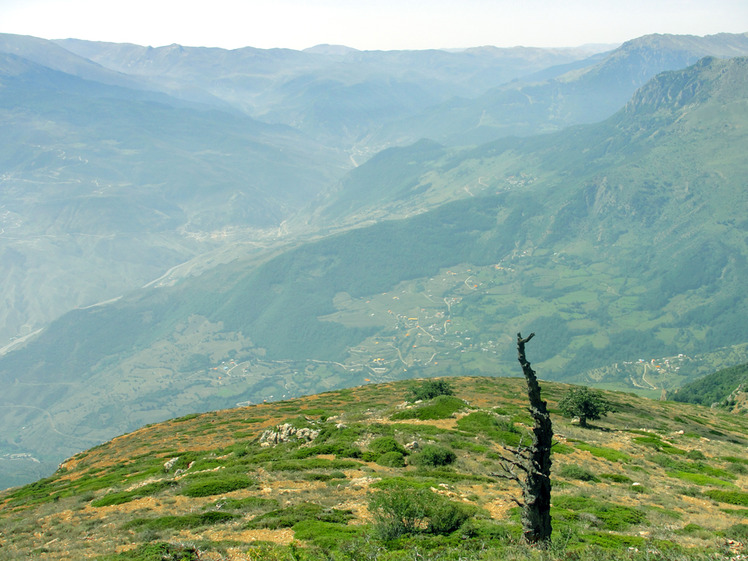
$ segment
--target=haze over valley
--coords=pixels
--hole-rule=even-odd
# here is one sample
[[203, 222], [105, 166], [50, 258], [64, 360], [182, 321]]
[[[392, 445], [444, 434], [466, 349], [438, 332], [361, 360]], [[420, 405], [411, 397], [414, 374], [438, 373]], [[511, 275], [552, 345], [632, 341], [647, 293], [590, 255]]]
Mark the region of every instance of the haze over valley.
[[13, 486], [50, 474], [64, 458], [125, 432], [188, 413], [289, 399], [329, 390], [422, 377], [518, 375], [513, 341], [518, 331], [538, 333], [534, 361], [542, 378], [670, 398], [684, 385], [719, 369], [748, 362], [745, 280], [748, 270], [748, 136], [748, 33], [712, 35], [645, 35], [622, 43], [571, 48], [483, 47], [450, 50], [366, 51], [327, 44], [303, 50], [138, 45], [0, 34], [0, 379], [5, 389], [0, 405], [0, 486]]

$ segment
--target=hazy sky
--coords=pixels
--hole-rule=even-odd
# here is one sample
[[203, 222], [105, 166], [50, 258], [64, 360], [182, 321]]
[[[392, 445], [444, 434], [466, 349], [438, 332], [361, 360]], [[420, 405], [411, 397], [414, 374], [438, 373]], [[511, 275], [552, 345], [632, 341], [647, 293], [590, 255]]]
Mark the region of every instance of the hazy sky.
[[401, 49], [454, 48], [485, 45], [506, 46], [575, 46], [587, 43], [617, 43], [650, 33], [703, 34], [748, 32], [748, 0], [0, 0], [0, 32], [30, 35], [45, 38], [76, 38], [157, 46], [178, 43], [183, 45], [234, 48], [249, 46], [264, 48], [279, 47], [301, 49], [323, 43], [341, 44], [360, 49]]

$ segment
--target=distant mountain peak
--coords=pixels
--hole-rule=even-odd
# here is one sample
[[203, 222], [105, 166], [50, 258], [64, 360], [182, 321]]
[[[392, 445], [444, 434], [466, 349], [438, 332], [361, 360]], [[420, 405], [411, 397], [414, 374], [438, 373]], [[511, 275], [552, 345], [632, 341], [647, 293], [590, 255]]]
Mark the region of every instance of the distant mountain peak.
[[746, 81], [746, 73], [745, 68], [748, 63], [748, 57], [737, 57], [730, 59], [722, 59], [712, 56], [706, 56], [687, 69], [661, 73], [640, 89], [626, 106], [625, 112], [639, 111], [652, 112], [662, 109], [682, 107], [713, 95], [718, 91], [721, 99], [743, 98]]
[[360, 52], [359, 50], [342, 45], [321, 44], [302, 50], [308, 53], [326, 55], [341, 56], [353, 53]]

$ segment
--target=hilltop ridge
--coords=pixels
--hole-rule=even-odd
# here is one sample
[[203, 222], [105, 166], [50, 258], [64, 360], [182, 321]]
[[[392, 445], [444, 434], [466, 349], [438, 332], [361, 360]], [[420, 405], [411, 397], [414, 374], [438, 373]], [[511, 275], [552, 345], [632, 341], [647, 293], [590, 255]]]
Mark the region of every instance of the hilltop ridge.
[[[529, 424], [521, 378], [453, 378], [455, 395], [409, 403], [411, 381], [367, 386], [245, 408], [190, 415], [140, 429], [68, 459], [54, 475], [36, 483], [0, 493], [1, 550], [12, 559], [105, 560], [147, 559], [148, 547], [212, 560], [283, 559], [295, 548], [302, 559], [348, 559], [347, 555], [367, 555], [369, 559], [405, 559], [415, 548], [432, 558], [446, 559], [459, 549], [462, 560], [497, 559], [511, 551], [519, 560], [532, 557], [519, 543], [519, 522], [512, 498], [518, 496], [518, 488], [489, 474], [501, 470], [502, 445], [517, 446]], [[639, 558], [636, 551], [665, 552], [674, 560], [740, 554], [748, 516], [748, 460], [744, 457], [748, 428], [745, 417], [724, 415], [699, 406], [653, 401], [621, 392], [604, 392], [616, 410], [586, 430], [559, 415], [556, 404], [570, 386], [541, 381], [543, 397], [548, 400], [556, 436], [553, 457], [553, 522], [559, 545], [548, 559], [565, 558]], [[454, 522], [432, 517], [398, 537], [384, 539], [376, 501], [400, 491], [450, 512]]]

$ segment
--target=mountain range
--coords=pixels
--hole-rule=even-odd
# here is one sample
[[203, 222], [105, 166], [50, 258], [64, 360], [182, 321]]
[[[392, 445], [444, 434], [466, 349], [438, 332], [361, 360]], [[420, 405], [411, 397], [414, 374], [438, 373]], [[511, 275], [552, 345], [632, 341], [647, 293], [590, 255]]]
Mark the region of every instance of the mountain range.
[[[0, 361], [0, 378], [6, 389], [0, 409], [2, 483], [9, 486], [44, 474], [70, 454], [142, 425], [189, 412], [290, 397], [369, 382], [438, 375], [509, 375], [515, 372], [511, 341], [518, 330], [538, 332], [538, 368], [544, 377], [635, 390], [656, 397], [717, 368], [747, 360], [744, 282], [748, 260], [745, 186], [748, 58], [748, 34], [706, 37], [648, 36], [605, 52], [475, 49], [458, 52], [363, 53], [346, 48], [320, 47], [303, 52], [145, 47], [3, 36], [0, 42], [0, 127], [3, 331], [9, 342]], [[471, 127], [480, 106], [481, 126]]]

